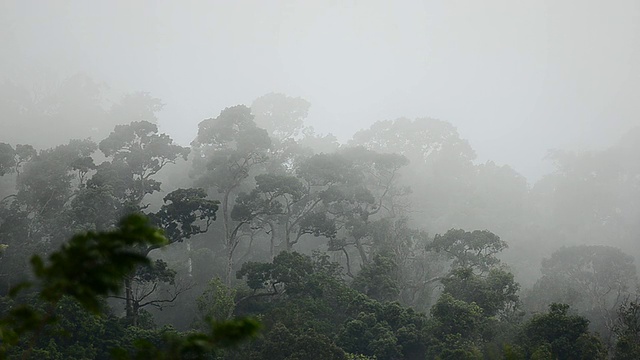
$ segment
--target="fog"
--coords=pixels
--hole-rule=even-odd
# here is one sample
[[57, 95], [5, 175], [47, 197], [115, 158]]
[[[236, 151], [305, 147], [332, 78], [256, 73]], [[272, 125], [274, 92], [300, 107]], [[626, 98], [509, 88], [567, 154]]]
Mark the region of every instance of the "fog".
[[640, 245], [640, 1], [351, 1], [65, 1], [0, 1], [0, 358], [84, 359], [189, 358], [240, 360], [556, 359], [640, 359]]
[[312, 105], [307, 121], [321, 133], [333, 133], [342, 141], [376, 121], [401, 117], [433, 117], [453, 123], [482, 159], [510, 165], [533, 181], [550, 169], [543, 159], [549, 149], [600, 149], [615, 142], [627, 129], [640, 124], [638, 97], [640, 93], [640, 4], [636, 1], [488, 1], [306, 1], [184, 1], [114, 1], [95, 3], [80, 1], [3, 1], [0, 5], [0, 36], [3, 46], [0, 68], [2, 77], [29, 84], [42, 81], [43, 77], [63, 78], [79, 72], [108, 85], [114, 95], [134, 91], [147, 91], [167, 104], [159, 115], [161, 128], [184, 145], [194, 138], [197, 123], [231, 104], [248, 103], [259, 96], [273, 91], [306, 98]]

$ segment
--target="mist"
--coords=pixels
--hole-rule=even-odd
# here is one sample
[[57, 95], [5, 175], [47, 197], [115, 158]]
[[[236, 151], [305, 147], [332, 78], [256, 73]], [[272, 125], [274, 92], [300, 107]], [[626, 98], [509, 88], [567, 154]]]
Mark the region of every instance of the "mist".
[[30, 85], [82, 73], [107, 84], [114, 94], [145, 90], [167, 104], [158, 116], [161, 128], [184, 145], [194, 139], [196, 123], [230, 104], [245, 103], [271, 91], [302, 97], [312, 103], [308, 121], [320, 133], [332, 133], [344, 142], [358, 130], [378, 121], [403, 117], [433, 117], [453, 123], [476, 150], [480, 159], [509, 164], [532, 181], [539, 178], [551, 168], [543, 160], [549, 149], [600, 149], [615, 142], [625, 131], [640, 124], [637, 116], [640, 68], [640, 6], [634, 1], [616, 1], [614, 5], [598, 1], [540, 2], [513, 3], [509, 1], [403, 2], [359, 1], [339, 2], [240, 1], [230, 2], [140, 2], [118, 1], [91, 5], [80, 1], [4, 1], [0, 13], [4, 49], [0, 65], [2, 77]]
[[131, 358], [192, 357], [207, 359], [640, 359], [640, 280], [637, 273], [640, 245], [640, 3], [636, 1], [339, 1], [61, 1], [0, 0], [0, 344], [0, 358], [110, 358], [114, 350]]

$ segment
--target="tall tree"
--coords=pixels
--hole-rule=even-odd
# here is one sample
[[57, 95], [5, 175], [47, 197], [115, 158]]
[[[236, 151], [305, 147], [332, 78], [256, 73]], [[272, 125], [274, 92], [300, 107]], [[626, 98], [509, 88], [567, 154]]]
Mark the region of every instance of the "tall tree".
[[334, 186], [323, 195], [326, 211], [334, 217], [339, 226], [343, 231], [343, 235], [333, 239], [330, 245], [331, 250], [341, 251], [348, 257], [346, 248], [352, 246], [357, 250], [361, 263], [366, 264], [373, 253], [372, 232], [371, 224], [377, 218], [398, 216], [402, 215], [397, 200], [407, 194], [407, 188], [398, 186], [399, 170], [408, 163], [404, 156], [395, 154], [382, 154], [359, 147], [345, 149], [336, 155], [341, 158], [341, 163], [349, 169], [346, 177], [343, 182]]
[[200, 123], [198, 134], [192, 145], [194, 149], [194, 173], [198, 178], [196, 182], [199, 186], [216, 190], [221, 197], [222, 220], [224, 231], [224, 244], [227, 250], [227, 259], [226, 280], [230, 283], [235, 249], [240, 241], [231, 214], [234, 198], [244, 181], [250, 176], [250, 172], [258, 165], [264, 163], [267, 158], [267, 151], [271, 145], [271, 141], [266, 131], [257, 127], [254, 121], [250, 109], [242, 105], [233, 107], [224, 109], [218, 117], [205, 120]]
[[472, 187], [475, 170], [473, 164], [476, 154], [467, 141], [462, 139], [453, 125], [444, 121], [427, 118], [410, 119], [402, 118], [391, 121], [380, 121], [373, 124], [370, 128], [356, 132], [349, 145], [364, 147], [377, 152], [401, 154], [409, 160], [410, 165], [402, 170], [408, 176], [403, 176], [401, 183], [412, 188], [412, 204], [414, 209], [422, 212], [421, 224], [435, 231], [443, 231], [453, 226], [460, 227], [469, 226], [465, 212]]
[[535, 283], [526, 303], [533, 311], [541, 311], [546, 304], [553, 302], [566, 302], [590, 320], [592, 328], [596, 329], [606, 340], [611, 341], [612, 332], [617, 316], [617, 310], [636, 290], [638, 283], [638, 278], [634, 258], [615, 247], [599, 245], [583, 245], [571, 247], [564, 247], [557, 250], [548, 258], [543, 260], [541, 270], [543, 276]]
[[[87, 191], [98, 193], [106, 191], [114, 201], [108, 203], [115, 204], [116, 209], [112, 209], [118, 217], [131, 212], [140, 212], [149, 206], [143, 203], [145, 196], [160, 190], [161, 183], [153, 177], [167, 165], [174, 163], [181, 158], [186, 160], [190, 150], [175, 144], [167, 134], [159, 133], [157, 125], [146, 121], [137, 121], [127, 125], [117, 125], [108, 137], [100, 142], [99, 147], [108, 160], [98, 166], [96, 172], [88, 182]], [[125, 306], [128, 321], [135, 321], [137, 312], [134, 308], [134, 289], [133, 284], [135, 277], [130, 276], [125, 279]], [[152, 248], [136, 249], [146, 255]]]
[[472, 232], [468, 232], [461, 229], [451, 229], [443, 235], [436, 234], [433, 241], [428, 247], [437, 252], [445, 253], [452, 261], [453, 268], [468, 268], [480, 273], [486, 273], [493, 267], [497, 266], [500, 262], [496, 255], [508, 247], [507, 244], [496, 235], [489, 231], [485, 230], [476, 230]]
[[307, 117], [310, 106], [310, 102], [298, 97], [290, 97], [280, 93], [269, 93], [258, 98], [251, 104], [251, 112], [255, 117], [255, 121], [258, 126], [267, 130], [269, 134], [280, 141], [284, 141], [299, 135], [304, 126], [304, 119]]
[[603, 345], [598, 337], [591, 335], [588, 331], [589, 322], [586, 318], [576, 315], [569, 314], [569, 305], [555, 303], [550, 305], [548, 313], [537, 314], [524, 325], [520, 341], [530, 357], [534, 358], [536, 353], [548, 353], [547, 357], [561, 360], [578, 359], [606, 359], [606, 352]]
[[117, 166], [123, 166], [128, 171], [130, 186], [124, 193], [127, 202], [136, 207], [140, 205], [144, 197], [160, 189], [160, 183], [152, 178], [156, 174], [168, 164], [173, 163], [180, 158], [186, 160], [190, 149], [174, 144], [169, 135], [159, 133], [156, 125], [146, 121], [137, 121], [127, 125], [118, 125], [108, 137], [100, 142], [99, 148], [111, 161], [104, 167]]

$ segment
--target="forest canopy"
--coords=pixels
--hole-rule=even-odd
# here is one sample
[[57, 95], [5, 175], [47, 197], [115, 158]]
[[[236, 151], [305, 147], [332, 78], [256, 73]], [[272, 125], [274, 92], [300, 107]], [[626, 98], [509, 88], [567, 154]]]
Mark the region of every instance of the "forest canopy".
[[[427, 118], [380, 120], [342, 144], [332, 134], [317, 134], [305, 121], [311, 104], [304, 99], [271, 92], [248, 105], [233, 105], [201, 121], [189, 147], [176, 143], [155, 121], [163, 103], [145, 92], [128, 95], [108, 109], [99, 106], [97, 85], [88, 79], [72, 78], [59, 90], [86, 106], [67, 105], [67, 97], [51, 98], [51, 111], [24, 102], [17, 124], [28, 114], [30, 126], [47, 129], [54, 120], [69, 117], [78, 121], [59, 143], [31, 142], [27, 133], [0, 139], [0, 300], [2, 354], [8, 358], [27, 357], [43, 359], [152, 356], [156, 358], [269, 359], [630, 359], [640, 357], [638, 278], [635, 260], [640, 254], [636, 243], [640, 235], [640, 131], [634, 129], [606, 150], [589, 152], [554, 151], [548, 156], [556, 168], [533, 185], [509, 166], [477, 161], [475, 151], [450, 122]], [[255, 334], [260, 326], [259, 336], [233, 347], [239, 339]]]

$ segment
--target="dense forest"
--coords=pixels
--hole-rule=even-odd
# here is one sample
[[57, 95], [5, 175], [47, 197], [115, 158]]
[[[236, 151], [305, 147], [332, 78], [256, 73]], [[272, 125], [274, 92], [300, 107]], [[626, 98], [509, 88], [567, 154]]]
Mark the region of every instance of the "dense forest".
[[[37, 99], [7, 83], [2, 89], [3, 126], [0, 141], [0, 296], [2, 355], [7, 358], [61, 359], [170, 358], [170, 339], [191, 339], [214, 324], [253, 320], [250, 339], [241, 334], [232, 342], [220, 341], [206, 351], [188, 356], [216, 359], [640, 359], [640, 306], [635, 258], [640, 257], [640, 129], [633, 129], [605, 150], [588, 152], [553, 151], [547, 156], [555, 169], [533, 184], [507, 165], [476, 161], [475, 151], [448, 121], [425, 118], [378, 121], [341, 144], [332, 134], [318, 134], [305, 121], [311, 105], [304, 99], [271, 92], [246, 105], [233, 104], [199, 123], [197, 134], [189, 146], [182, 146], [159, 130], [156, 116], [163, 102], [146, 93], [133, 93], [106, 107], [97, 84], [82, 76], [69, 78], [56, 95]], [[164, 233], [163, 241], [118, 241], [131, 238], [125, 219], [133, 213]], [[117, 279], [89, 270], [103, 258], [82, 257], [100, 251], [112, 251]], [[16, 309], [36, 309], [18, 323]], [[218, 335], [239, 329], [218, 326]], [[101, 238], [106, 249], [88, 246]], [[24, 334], [11, 341], [11, 331]]]

